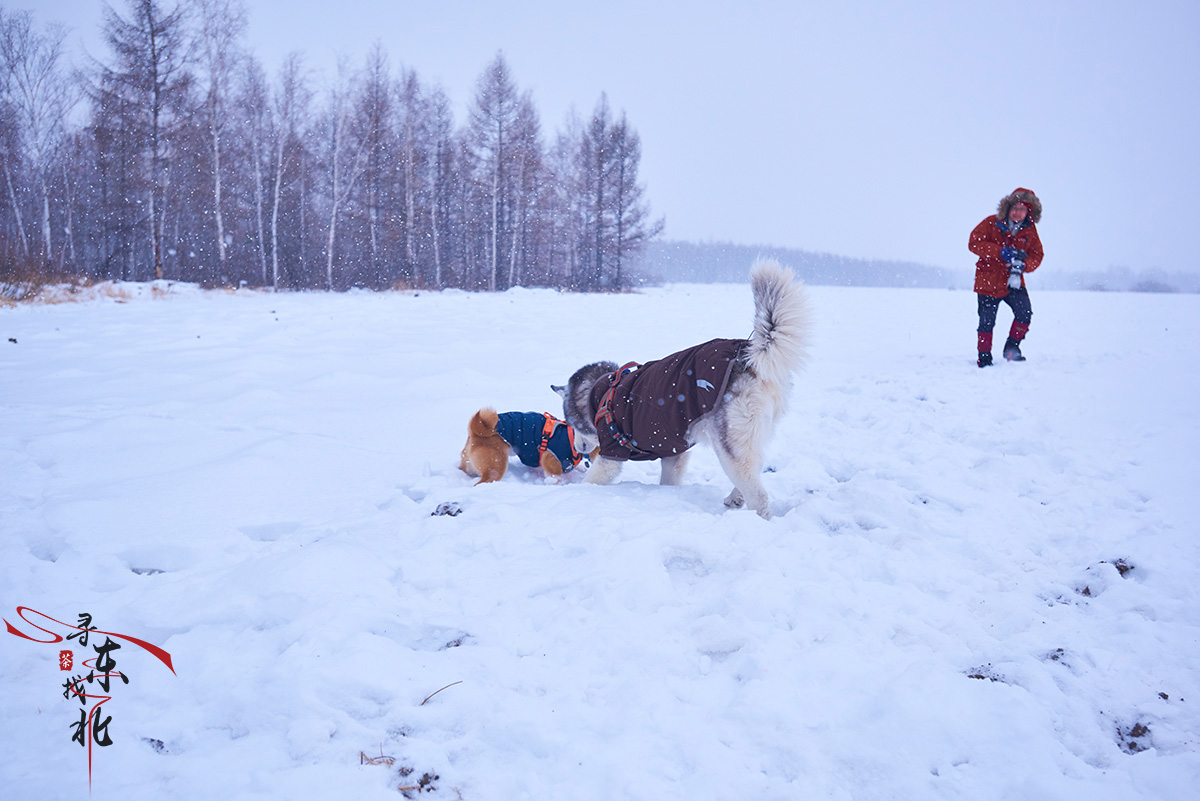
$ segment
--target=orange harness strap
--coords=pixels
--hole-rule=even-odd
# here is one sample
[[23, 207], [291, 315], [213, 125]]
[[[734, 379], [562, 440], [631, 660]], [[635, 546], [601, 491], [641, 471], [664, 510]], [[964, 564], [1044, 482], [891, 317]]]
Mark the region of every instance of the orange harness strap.
[[[548, 448], [549, 441], [553, 435], [556, 427], [560, 424], [566, 425], [564, 421], [559, 420], [548, 413], [542, 412], [545, 419], [539, 449], [539, 461]], [[571, 455], [571, 466], [577, 466], [583, 458], [582, 454], [579, 454], [575, 446], [574, 430], [571, 426], [567, 426], [567, 433]], [[563, 464], [564, 472], [571, 468]]]
[[539, 458], [547, 450], [549, 441], [554, 431], [557, 421], [548, 413], [543, 412], [544, 420], [543, 429], [539, 446]]

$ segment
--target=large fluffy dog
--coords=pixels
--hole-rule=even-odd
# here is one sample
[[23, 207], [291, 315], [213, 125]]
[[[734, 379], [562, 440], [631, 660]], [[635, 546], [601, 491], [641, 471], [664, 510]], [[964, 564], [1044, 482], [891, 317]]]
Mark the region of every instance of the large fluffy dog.
[[643, 365], [597, 362], [578, 369], [565, 386], [551, 386], [563, 397], [565, 421], [576, 431], [587, 451], [599, 445], [599, 457], [584, 480], [590, 483], [609, 483], [618, 475], [623, 461], [662, 459], [661, 484], [680, 484], [685, 469], [688, 449], [700, 439], [710, 442], [734, 487], [724, 503], [733, 509], [747, 503], [763, 518], [771, 518], [767, 494], [761, 482], [764, 449], [779, 417], [785, 410], [793, 375], [803, 362], [808, 339], [809, 313], [802, 283], [774, 260], [759, 260], [750, 275], [755, 307], [753, 333], [749, 339], [717, 339]]

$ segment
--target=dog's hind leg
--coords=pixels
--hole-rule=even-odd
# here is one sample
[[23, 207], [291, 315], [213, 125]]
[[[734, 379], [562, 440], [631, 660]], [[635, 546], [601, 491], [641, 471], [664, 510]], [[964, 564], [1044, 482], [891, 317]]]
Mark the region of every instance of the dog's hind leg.
[[475, 484], [475, 486], [485, 483], [489, 483], [501, 480], [505, 472], [505, 470], [494, 467], [485, 469], [479, 480]]
[[468, 452], [465, 446], [460, 455], [460, 468], [462, 471], [470, 476], [478, 476], [479, 473], [471, 462], [468, 457]]
[[713, 446], [723, 469], [734, 485], [734, 489], [726, 498], [724, 502], [728, 508], [740, 508], [746, 504], [765, 519], [770, 519], [769, 499], [760, 477], [762, 465], [759, 460], [735, 454], [721, 436], [713, 440]]
[[744, 504], [749, 506], [761, 517], [767, 520], [771, 519], [772, 515], [769, 506], [769, 497], [758, 476], [743, 470], [726, 466], [725, 471], [735, 483], [735, 488], [725, 500], [725, 506], [732, 508], [741, 508]]
[[591, 484], [610, 484], [620, 472], [622, 467], [622, 462], [601, 457], [597, 457], [588, 470], [583, 482]]
[[687, 467], [689, 452], [685, 452], [661, 459], [661, 468], [660, 485], [666, 485], [677, 486], [681, 484]]

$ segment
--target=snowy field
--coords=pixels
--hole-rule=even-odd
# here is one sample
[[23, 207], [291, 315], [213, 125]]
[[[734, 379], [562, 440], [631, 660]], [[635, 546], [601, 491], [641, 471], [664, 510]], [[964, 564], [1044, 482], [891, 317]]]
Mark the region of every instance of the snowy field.
[[[815, 341], [767, 460], [774, 520], [721, 506], [729, 485], [710, 450], [696, 449], [683, 487], [658, 487], [656, 466], [633, 464], [611, 488], [543, 480], [516, 463], [502, 482], [478, 487], [456, 468], [468, 416], [479, 407], [561, 412], [551, 389], [587, 360], [647, 361], [711, 338], [750, 333], [749, 285], [682, 285], [619, 296], [560, 295], [553, 292], [334, 294], [205, 293], [183, 285], [126, 286], [127, 298], [0, 309], [0, 616], [26, 635], [72, 632], [18, 606], [73, 624], [88, 612], [99, 630], [141, 638], [170, 652], [175, 671], [125, 640], [104, 712], [112, 745], [92, 748], [92, 799], [430, 799], [570, 801], [739, 799], [1196, 800], [1200, 783], [1200, 296], [1039, 292], [1024, 364], [974, 367], [975, 296], [965, 291], [811, 287]], [[88, 750], [71, 739], [82, 706], [63, 691], [104, 637], [74, 648], [74, 674], [59, 670], [60, 649], [0, 631], [0, 796], [15, 800], [88, 798]], [[1012, 319], [1002, 306], [997, 344]]]

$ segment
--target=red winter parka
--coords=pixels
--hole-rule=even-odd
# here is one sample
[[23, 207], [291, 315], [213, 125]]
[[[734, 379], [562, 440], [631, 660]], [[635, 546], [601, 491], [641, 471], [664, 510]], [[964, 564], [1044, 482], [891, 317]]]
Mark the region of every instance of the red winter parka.
[[[1008, 295], [1009, 264], [1000, 257], [1000, 250], [1006, 245], [1026, 252], [1024, 273], [1034, 272], [1043, 260], [1043, 248], [1035, 225], [1041, 218], [1041, 203], [1031, 190], [1020, 188], [1001, 200], [997, 213], [986, 218], [972, 230], [968, 245], [970, 251], [978, 256], [974, 289], [976, 293], [998, 298], [1002, 298]], [[1008, 213], [1013, 204], [1023, 201], [1029, 208], [1029, 212], [1022, 224], [1015, 226], [1008, 221]], [[1020, 286], [1025, 287], [1023, 274]]]

